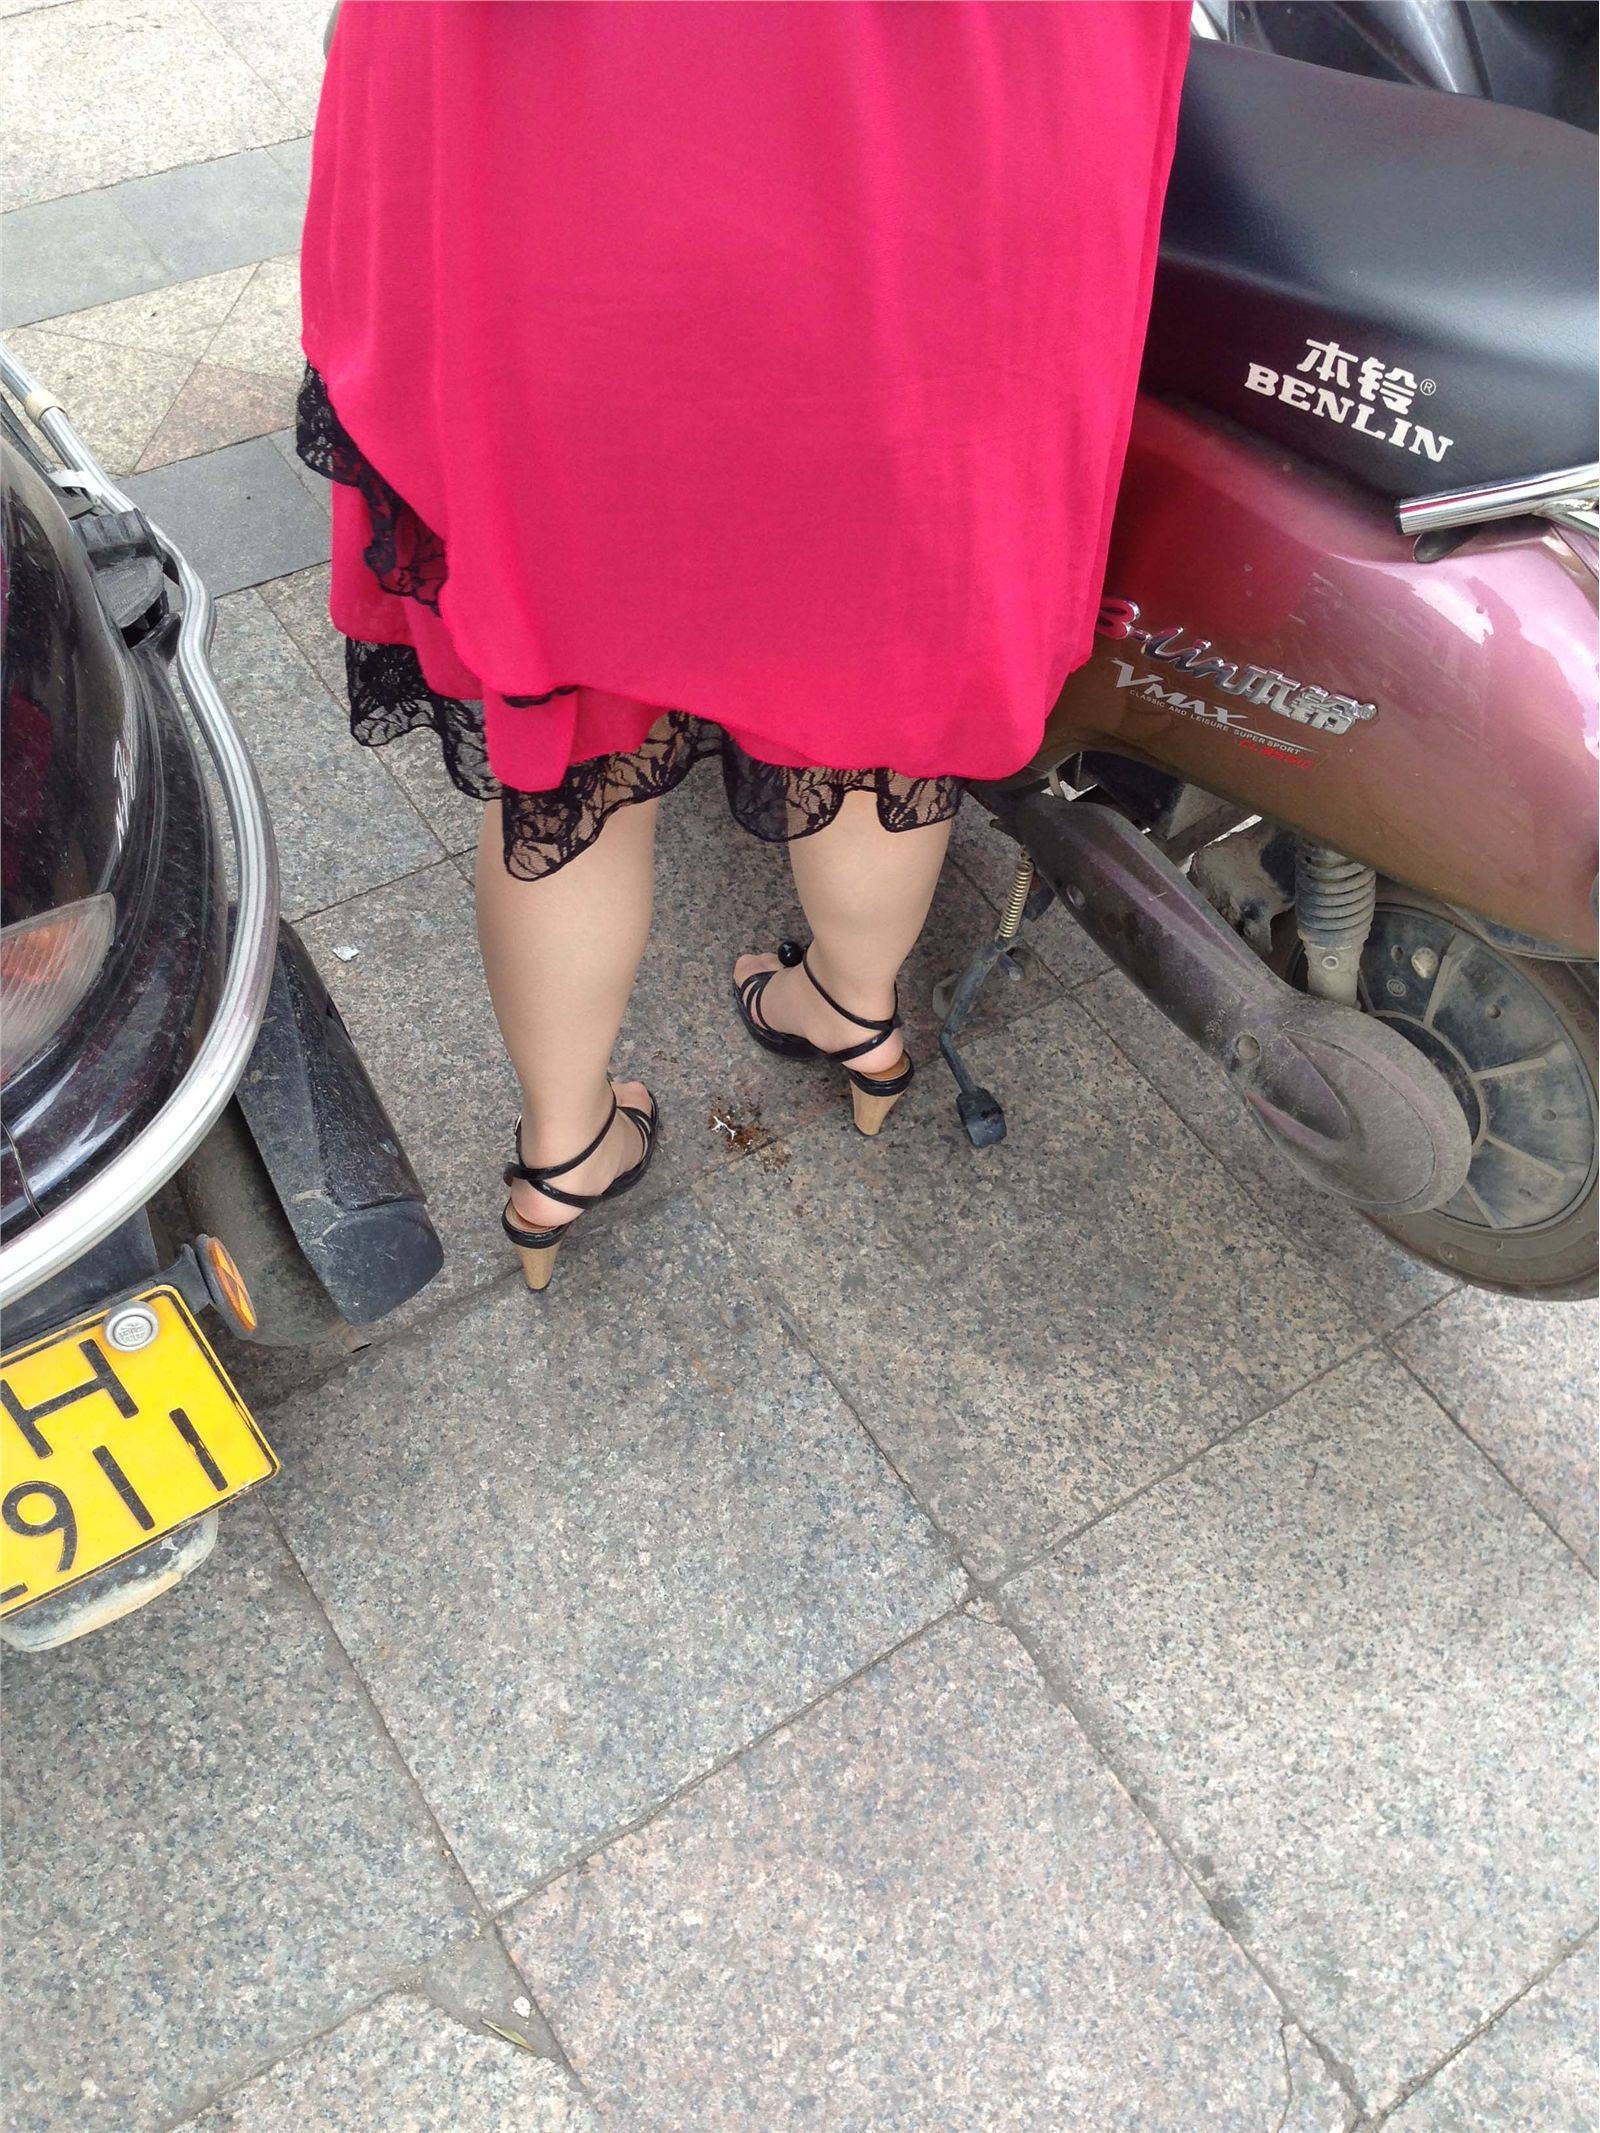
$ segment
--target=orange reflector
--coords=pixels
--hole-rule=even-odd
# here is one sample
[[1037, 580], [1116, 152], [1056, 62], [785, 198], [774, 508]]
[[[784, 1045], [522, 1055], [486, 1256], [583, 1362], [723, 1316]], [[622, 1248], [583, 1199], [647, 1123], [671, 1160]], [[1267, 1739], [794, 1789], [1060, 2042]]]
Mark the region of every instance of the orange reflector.
[[242, 1274], [224, 1245], [214, 1237], [205, 1237], [200, 1244], [201, 1253], [219, 1289], [242, 1326], [249, 1332], [257, 1327], [257, 1316]]

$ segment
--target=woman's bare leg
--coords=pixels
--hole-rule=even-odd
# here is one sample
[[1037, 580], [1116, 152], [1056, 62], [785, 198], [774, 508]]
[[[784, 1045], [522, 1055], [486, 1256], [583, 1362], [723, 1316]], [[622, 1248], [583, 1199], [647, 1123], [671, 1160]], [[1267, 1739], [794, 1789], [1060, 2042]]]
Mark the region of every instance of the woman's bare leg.
[[[610, 817], [593, 845], [542, 880], [529, 882], [512, 877], [504, 866], [499, 804], [486, 806], [477, 855], [476, 888], [479, 942], [496, 1017], [522, 1092], [522, 1158], [531, 1165], [559, 1163], [583, 1148], [601, 1128], [610, 1107], [607, 1070], [650, 927], [657, 801], [622, 806]], [[639, 1133], [631, 1122], [620, 1117], [593, 1158], [558, 1181], [564, 1190], [596, 1193], [639, 1158]], [[517, 1217], [529, 1227], [554, 1227], [575, 1213], [519, 1182], [511, 1190]], [[618, 1082], [618, 1099], [641, 1107], [647, 1102], [643, 1083]]]
[[[881, 825], [872, 793], [850, 792], [829, 827], [791, 842], [788, 849], [797, 892], [813, 935], [807, 960], [821, 985], [842, 1005], [863, 1018], [887, 1018], [892, 1011], [897, 973], [923, 929], [949, 842], [950, 822], [891, 833]], [[861, 1029], [833, 1012], [799, 969], [781, 970], [773, 954], [743, 956], [735, 965], [736, 982], [760, 968], [777, 970], [762, 994], [761, 1016], [773, 1027], [805, 1036], [824, 1050], [836, 1050], [861, 1040]], [[897, 1033], [851, 1064], [862, 1072], [890, 1071], [904, 1049]]]

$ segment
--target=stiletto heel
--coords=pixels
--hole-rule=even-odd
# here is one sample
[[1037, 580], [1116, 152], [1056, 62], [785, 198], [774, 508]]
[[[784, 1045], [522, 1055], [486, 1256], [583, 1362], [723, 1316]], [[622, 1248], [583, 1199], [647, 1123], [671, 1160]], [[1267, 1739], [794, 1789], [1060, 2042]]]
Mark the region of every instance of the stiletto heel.
[[777, 952], [780, 968], [799, 968], [832, 1011], [868, 1033], [860, 1042], [829, 1052], [796, 1034], [775, 1030], [760, 1017], [760, 1002], [774, 971], [756, 971], [733, 987], [736, 1006], [747, 1031], [762, 1047], [779, 1056], [810, 1061], [826, 1060], [844, 1067], [850, 1087], [853, 1120], [860, 1133], [876, 1137], [914, 1077], [914, 1063], [906, 1054], [895, 1071], [887, 1075], [873, 1075], [856, 1070], [849, 1062], [874, 1050], [901, 1027], [897, 993], [891, 1016], [880, 1019], [864, 1018], [841, 1006], [822, 986], [809, 967], [806, 950], [788, 939], [780, 942]]
[[[520, 1116], [514, 1132], [515, 1159], [502, 1171], [506, 1184], [523, 1181], [548, 1198], [579, 1211], [569, 1223], [538, 1231], [514, 1221], [510, 1200], [501, 1216], [502, 1228], [516, 1248], [528, 1290], [540, 1294], [550, 1285], [559, 1248], [584, 1211], [620, 1196], [641, 1181], [650, 1166], [658, 1137], [659, 1117], [653, 1097], [647, 1109], [620, 1104], [612, 1090], [610, 1112], [601, 1130], [578, 1155], [557, 1164], [531, 1166], [521, 1161]], [[621, 1173], [600, 1193], [579, 1193], [551, 1184], [551, 1180], [573, 1171], [600, 1148], [620, 1113], [638, 1129], [642, 1145], [639, 1161]]]

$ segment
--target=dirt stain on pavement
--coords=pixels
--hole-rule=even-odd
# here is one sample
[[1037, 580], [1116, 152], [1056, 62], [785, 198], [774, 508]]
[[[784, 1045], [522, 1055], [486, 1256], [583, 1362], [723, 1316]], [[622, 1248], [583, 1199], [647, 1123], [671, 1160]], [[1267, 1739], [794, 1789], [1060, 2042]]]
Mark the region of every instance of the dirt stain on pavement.
[[707, 1114], [707, 1127], [724, 1140], [736, 1153], [753, 1155], [766, 1168], [783, 1168], [790, 1159], [789, 1150], [764, 1126], [760, 1104], [729, 1100], [712, 1104]]

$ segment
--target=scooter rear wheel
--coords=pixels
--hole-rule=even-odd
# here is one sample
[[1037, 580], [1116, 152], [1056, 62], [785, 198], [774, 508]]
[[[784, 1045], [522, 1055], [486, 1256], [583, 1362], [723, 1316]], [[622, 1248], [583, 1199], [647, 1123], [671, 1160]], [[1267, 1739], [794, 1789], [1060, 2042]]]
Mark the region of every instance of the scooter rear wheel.
[[1593, 1297], [1600, 1288], [1596, 1195], [1600, 1110], [1596, 1088], [1596, 965], [1515, 955], [1494, 945], [1441, 903], [1393, 884], [1380, 883], [1377, 910], [1361, 967], [1360, 1005], [1432, 1057], [1461, 1103], [1474, 1133], [1472, 1166], [1464, 1189], [1447, 1207], [1422, 1214], [1368, 1218], [1411, 1253], [1477, 1286], [1546, 1301]]

